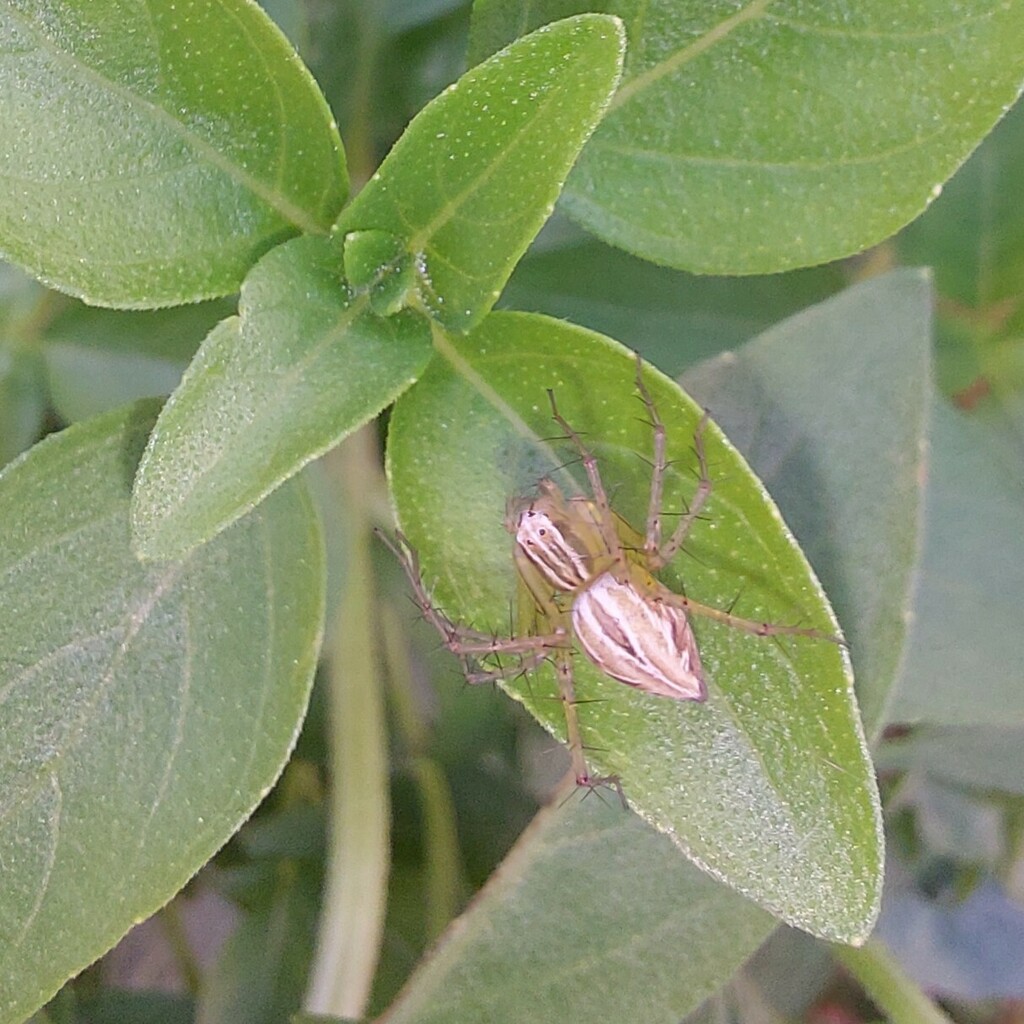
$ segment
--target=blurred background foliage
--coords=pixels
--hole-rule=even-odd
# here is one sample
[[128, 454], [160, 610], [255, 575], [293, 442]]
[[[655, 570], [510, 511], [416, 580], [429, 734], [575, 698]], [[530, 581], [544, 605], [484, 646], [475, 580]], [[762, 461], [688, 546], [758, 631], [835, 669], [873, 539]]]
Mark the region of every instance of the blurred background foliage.
[[[903, 966], [960, 1021], [1013, 1022], [1024, 1017], [1024, 718], [989, 695], [1024, 687], [1020, 616], [1024, 601], [1024, 202], [1024, 106], [1017, 104], [948, 184], [927, 212], [893, 239], [851, 260], [782, 274], [744, 278], [701, 277], [653, 265], [598, 241], [556, 213], [510, 280], [499, 306], [549, 313], [610, 334], [673, 376], [865, 278], [896, 266], [933, 267], [937, 301], [934, 350], [939, 391], [932, 459], [949, 467], [949, 534], [968, 546], [958, 565], [925, 565], [945, 581], [941, 628], [964, 640], [965, 665], [952, 679], [956, 700], [947, 703], [924, 649], [915, 687], [935, 686], [935, 714], [923, 723], [889, 727], [877, 757], [886, 802], [890, 861], [880, 933]], [[386, 935], [371, 1008], [383, 1011], [437, 934], [485, 882], [563, 773], [565, 755], [516, 703], [487, 687], [468, 690], [431, 629], [417, 620], [393, 561], [383, 553], [376, 563], [391, 637], [392, 861]], [[323, 693], [318, 686], [298, 748], [281, 781], [248, 824], [170, 906], [67, 987], [39, 1017], [39, 1021], [282, 1021], [296, 1008], [305, 986], [323, 875], [326, 753]], [[47, 432], [144, 395], [168, 394], [207, 330], [234, 309], [228, 300], [146, 313], [88, 308], [4, 266], [0, 271], [0, 457], [7, 463]], [[336, 115], [356, 181], [375, 167], [413, 114], [461, 72], [468, 37], [469, 5], [451, 0], [396, 0], [380, 5], [313, 0], [265, 0], [264, 5], [308, 62]], [[818, 942], [782, 929], [695, 1019], [858, 1021], [878, 1015]], [[319, 481], [328, 536], [343, 534], [330, 478]], [[415, 640], [409, 652], [397, 636], [408, 628]], [[972, 702], [978, 713], [965, 723], [959, 709]], [[396, 660], [410, 658], [407, 683]]]

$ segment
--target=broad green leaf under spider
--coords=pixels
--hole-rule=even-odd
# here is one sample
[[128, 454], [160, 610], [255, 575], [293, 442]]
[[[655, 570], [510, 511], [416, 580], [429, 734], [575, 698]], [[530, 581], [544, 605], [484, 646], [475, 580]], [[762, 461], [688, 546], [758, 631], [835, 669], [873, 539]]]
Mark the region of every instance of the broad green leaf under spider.
[[[881, 844], [877, 795], [855, 707], [846, 653], [831, 643], [793, 639], [775, 643], [708, 620], [693, 622], [708, 688], [707, 703], [669, 701], [631, 690], [579, 659], [575, 668], [583, 739], [595, 771], [620, 777], [631, 805], [701, 865], [791, 923], [823, 936], [849, 941], [865, 937], [876, 915], [881, 874]], [[554, 389], [561, 412], [595, 453], [616, 512], [631, 524], [645, 523], [650, 483], [651, 430], [636, 394], [634, 357], [608, 338], [546, 318], [525, 314], [494, 314], [469, 335], [439, 345], [442, 354], [395, 409], [389, 443], [389, 466], [401, 527], [422, 557], [426, 578], [438, 581], [433, 595], [450, 617], [505, 636], [518, 579], [505, 519], [508, 499], [530, 495], [541, 478], [552, 477], [568, 499], [586, 492], [578, 467], [559, 468], [574, 456], [558, 435], [545, 390]], [[715, 492], [684, 548], [661, 573], [670, 590], [713, 608], [727, 608], [740, 593], [736, 614], [759, 622], [800, 623], [830, 635], [838, 630], [813, 575], [756, 478], [711, 423], [705, 437]], [[664, 419], [668, 438], [664, 507], [684, 508], [694, 489], [692, 443], [702, 412], [668, 381], [652, 371], [643, 376]], [[565, 735], [554, 677], [542, 670], [529, 680], [504, 684], [555, 734]], [[450, 515], [457, 494], [460, 515]]]

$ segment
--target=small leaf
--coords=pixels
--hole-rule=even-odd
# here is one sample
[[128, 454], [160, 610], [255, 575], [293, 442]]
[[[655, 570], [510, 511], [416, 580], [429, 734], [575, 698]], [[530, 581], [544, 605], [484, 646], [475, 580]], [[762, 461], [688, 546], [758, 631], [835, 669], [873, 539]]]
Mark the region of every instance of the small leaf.
[[[1024, 4], [1019, 0], [975, 0], [954, 4], [939, 0], [904, 0], [897, 9], [883, 0], [847, 5], [823, 3], [780, 4], [769, 0], [713, 5], [701, 0], [656, 0], [642, 4], [608, 0], [584, 5], [623, 16], [630, 42], [622, 86], [565, 187], [563, 209], [603, 239], [653, 261], [701, 273], [757, 274], [820, 263], [861, 250], [886, 238], [920, 213], [1018, 95], [1024, 72]], [[476, 60], [525, 31], [582, 6], [574, 0], [538, 0], [525, 11], [517, 0], [486, 0], [475, 5], [472, 54]]]
[[416, 117], [371, 180], [343, 214], [336, 230], [341, 239], [354, 230], [386, 231], [402, 238], [418, 267], [420, 300], [441, 323], [453, 329], [466, 330], [490, 309], [515, 264], [550, 213], [572, 163], [601, 116], [619, 79], [624, 43], [620, 21], [600, 15], [585, 15], [553, 24], [521, 40], [463, 76]]
[[15, 1024], [40, 1005], [68, 978], [111, 947], [129, 928], [166, 902], [232, 834], [266, 793], [289, 754], [305, 709], [318, 649], [323, 607], [322, 540], [310, 500], [301, 484], [290, 487], [188, 561], [145, 568], [130, 551], [128, 509], [131, 477], [156, 413], [151, 403], [80, 424], [42, 442], [0, 475], [0, 612], [5, 626], [0, 633], [0, 857], [5, 881], [0, 890], [0, 1023]]
[[783, 322], [739, 350], [694, 368], [684, 377], [687, 388], [710, 409], [770, 489], [830, 595], [850, 644], [862, 714], [870, 737], [884, 726], [904, 654], [916, 578], [931, 393], [931, 289], [929, 277], [917, 270], [903, 270], [864, 283]]
[[345, 237], [343, 257], [345, 276], [356, 291], [366, 290], [370, 292], [370, 308], [375, 314], [385, 316], [392, 315], [409, 305], [410, 299], [415, 293], [416, 269], [413, 257], [406, 251], [402, 239], [387, 232], [375, 231], [353, 231]]
[[249, 266], [274, 243], [298, 232], [325, 232], [338, 213], [348, 188], [342, 146], [327, 105], [309, 74], [287, 42], [257, 5], [239, 0], [152, 0], [141, 7], [118, 0], [0, 0], [0, 47], [6, 55], [0, 69], [0, 135], [5, 141], [0, 160], [0, 251], [51, 284], [102, 306], [153, 307], [235, 292]]
[[[859, 726], [847, 663], [840, 648], [826, 641], [800, 640], [777, 644], [695, 616], [693, 623], [711, 690], [707, 704], [682, 703], [638, 693], [602, 675], [581, 656], [574, 661], [583, 731], [592, 770], [620, 776], [628, 798], [642, 816], [671, 835], [692, 858], [784, 919], [815, 933], [850, 941], [867, 935], [877, 909], [881, 862], [877, 797]], [[567, 492], [578, 489], [578, 455], [558, 437], [544, 388], [555, 389], [560, 409], [595, 451], [618, 512], [634, 525], [645, 521], [650, 482], [651, 432], [635, 396], [635, 360], [612, 340], [546, 317], [493, 313], [471, 335], [443, 347], [447, 362], [435, 361], [393, 413], [388, 461], [402, 528], [421, 555], [427, 580], [437, 580], [437, 600], [455, 619], [504, 635], [516, 586], [511, 540], [503, 526], [508, 499], [530, 493], [542, 476], [553, 474]], [[676, 590], [720, 609], [736, 603], [736, 614], [776, 623], [800, 622], [831, 633], [835, 627], [823, 595], [758, 481], [713, 425], [705, 436], [715, 489], [681, 556], [663, 577]], [[645, 375], [669, 433], [666, 508], [682, 509], [694, 493], [692, 442], [701, 411], [664, 377]], [[561, 736], [565, 729], [552, 674], [545, 671], [507, 686], [550, 729]]]
[[571, 798], [566, 804], [544, 810], [503, 864], [493, 880], [413, 976], [386, 1015], [389, 1024], [460, 1024], [485, 1020], [492, 1024], [571, 1019], [596, 1024], [679, 1020], [714, 992], [772, 931], [774, 920], [747, 900], [710, 879], [678, 855], [671, 843], [613, 803]]
[[367, 295], [353, 297], [340, 275], [336, 255], [328, 239], [307, 236], [282, 245], [263, 258], [243, 284], [239, 318], [226, 319], [209, 335], [159, 419], [139, 469], [132, 512], [135, 543], [146, 558], [175, 558], [208, 539], [254, 506], [300, 468], [375, 415], [415, 380], [431, 353], [428, 327], [421, 317], [407, 312], [383, 320], [369, 315]]

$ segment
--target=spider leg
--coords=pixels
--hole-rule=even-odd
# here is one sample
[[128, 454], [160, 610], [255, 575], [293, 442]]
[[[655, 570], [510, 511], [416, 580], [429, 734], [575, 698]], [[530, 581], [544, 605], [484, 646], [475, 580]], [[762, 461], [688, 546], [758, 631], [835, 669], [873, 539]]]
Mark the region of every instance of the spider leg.
[[[398, 559], [412, 587], [415, 603], [428, 622], [436, 629], [445, 647], [458, 658], [467, 682], [474, 684], [509, 679], [536, 666], [548, 657], [553, 649], [564, 648], [570, 643], [566, 630], [560, 627], [547, 634], [518, 637], [499, 637], [455, 622], [434, 604], [423, 581], [418, 556], [399, 532], [394, 539], [378, 529], [376, 534]], [[502, 654], [513, 655], [512, 663], [491, 668], [479, 668], [478, 659]]]
[[794, 636], [825, 640], [845, 646], [844, 638], [810, 627], [779, 624], [745, 618], [724, 610], [696, 602], [684, 595], [675, 593], [664, 589], [654, 598], [684, 609], [689, 614], [698, 615], [757, 636], [767, 637]]
[[559, 694], [566, 722], [567, 738], [572, 764], [572, 769], [577, 785], [586, 786], [589, 782], [589, 774], [583, 754], [583, 747], [576, 707], [574, 680], [570, 653], [566, 650], [558, 653], [555, 660]]
[[664, 486], [664, 476], [667, 468], [666, 451], [666, 429], [658, 413], [652, 397], [643, 380], [643, 358], [637, 353], [636, 385], [638, 394], [645, 406], [653, 433], [653, 453], [651, 482], [645, 532], [644, 551], [646, 563], [651, 566], [659, 555], [662, 545], [662, 506]]
[[555, 659], [559, 693], [566, 721], [567, 741], [571, 758], [571, 767], [576, 786], [591, 791], [604, 787], [615, 789], [624, 807], [628, 807], [619, 778], [615, 776], [592, 776], [586, 764], [584, 745], [580, 728], [572, 665], [571, 650], [563, 649], [556, 652]]
[[698, 424], [694, 437], [694, 449], [698, 462], [698, 488], [688, 508], [681, 517], [667, 542], [662, 541], [662, 506], [664, 495], [664, 479], [668, 467], [667, 454], [667, 432], [652, 396], [643, 379], [642, 372], [642, 359], [638, 353], [636, 388], [646, 409], [653, 432], [653, 454], [651, 483], [645, 532], [644, 553], [646, 562], [650, 571], [656, 571], [670, 562], [678, 552], [711, 495], [713, 484], [709, 473], [703, 437], [709, 418], [706, 411]]
[[[707, 504], [714, 487], [708, 468], [708, 457], [703, 444], [703, 433], [708, 425], [708, 414], [704, 413], [700, 418], [696, 431], [693, 435], [693, 449], [697, 458], [697, 486], [689, 507], [681, 516], [667, 543], [648, 552], [651, 570], [656, 570], [668, 564], [675, 558], [687, 537], [691, 527]], [[658, 479], [658, 491], [662, 486], [660, 480], [665, 474], [665, 462], [659, 468], [656, 462], [652, 479]], [[650, 486], [653, 493], [654, 484]]]
[[578, 433], [559, 412], [553, 389], [547, 389], [553, 417], [579, 452], [592, 492], [594, 503], [598, 511], [598, 526], [609, 553], [617, 560], [621, 559], [622, 554], [620, 541], [614, 525], [614, 517], [611, 511], [610, 502], [601, 477], [596, 458], [583, 442]]

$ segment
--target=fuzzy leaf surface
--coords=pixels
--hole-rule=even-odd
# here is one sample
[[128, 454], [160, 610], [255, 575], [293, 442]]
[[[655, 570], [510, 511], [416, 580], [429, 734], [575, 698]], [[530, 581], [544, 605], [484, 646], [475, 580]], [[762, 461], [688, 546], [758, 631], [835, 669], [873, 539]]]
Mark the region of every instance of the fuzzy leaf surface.
[[326, 232], [338, 213], [348, 190], [343, 150], [330, 111], [311, 76], [282, 35], [256, 4], [240, 0], [152, 0], [142, 5], [120, 0], [1, 0], [0, 5], [0, 139], [0, 252], [52, 285], [99, 305], [152, 308], [235, 292], [248, 269], [269, 246], [299, 232]]
[[1019, 0], [910, 0], [896, 8], [886, 0], [866, 0], [853, 6], [802, 0], [655, 0], [640, 5], [628, 0], [581, 4], [576, 0], [541, 0], [525, 9], [516, 0], [486, 0], [475, 5], [472, 56], [477, 59], [535, 26], [585, 7], [620, 15], [626, 23], [630, 47], [622, 83], [597, 133], [582, 155], [563, 192], [564, 209], [603, 239], [653, 261], [706, 274], [766, 273], [819, 263], [862, 250], [890, 235], [918, 215], [1019, 94], [1024, 73], [1024, 4]]
[[603, 113], [619, 79], [625, 45], [619, 20], [601, 15], [584, 15], [553, 24], [523, 39], [472, 69], [432, 102], [415, 118], [374, 176], [343, 214], [336, 231], [342, 243], [350, 231], [385, 231], [403, 240], [417, 267], [420, 302], [446, 327], [465, 331], [492, 307], [517, 261], [547, 218], [576, 157]]
[[18, 1024], [66, 980], [112, 946], [131, 926], [163, 905], [234, 832], [272, 785], [289, 753], [304, 714], [319, 644], [323, 607], [323, 555], [319, 524], [303, 485], [290, 486], [189, 560], [147, 568], [131, 553], [128, 515], [131, 478], [156, 414], [151, 402], [79, 424], [42, 442], [0, 475], [0, 610], [5, 624], [0, 639], [0, 853], [5, 878], [0, 897], [0, 1022]]
[[[881, 861], [877, 796], [853, 697], [849, 664], [841, 647], [822, 639], [773, 643], [718, 623], [693, 617], [711, 695], [703, 705], [645, 695], [607, 678], [581, 656], [574, 659], [582, 726], [592, 771], [619, 776], [634, 810], [674, 839], [692, 859], [781, 917], [817, 934], [853, 941], [866, 935], [877, 911]], [[644, 524], [650, 484], [651, 432], [635, 394], [635, 362], [631, 353], [605, 337], [537, 315], [494, 313], [466, 338], [449, 344], [395, 411], [389, 445], [390, 472], [400, 522], [436, 587], [436, 600], [456, 619], [505, 635], [516, 585], [511, 540], [503, 525], [508, 499], [531, 494], [540, 478], [551, 474], [567, 494], [580, 491], [578, 457], [557, 435], [544, 389], [554, 389], [562, 412], [595, 451], [617, 511], [635, 526]], [[831, 634], [836, 628], [823, 594], [775, 509], [739, 455], [712, 424], [705, 435], [715, 492], [680, 556], [661, 576], [675, 591], [722, 610], [736, 602], [735, 613], [764, 622], [809, 624]], [[652, 372], [645, 375], [669, 434], [665, 509], [679, 511], [694, 494], [692, 439], [702, 411], [666, 378]], [[564, 734], [553, 674], [545, 670], [507, 686], [552, 732]]]
[[132, 511], [134, 536], [141, 555], [151, 558], [175, 558], [208, 539], [250, 509], [303, 466], [378, 413], [415, 380], [431, 354], [429, 330], [423, 318], [407, 312], [385, 319], [370, 315], [367, 296], [354, 296], [340, 276], [335, 252], [326, 238], [307, 236], [278, 247], [261, 260], [243, 284], [239, 317], [225, 320], [210, 333], [161, 414], [139, 469]]
[[542, 812], [503, 863], [501, 869], [411, 979], [382, 1020], [390, 1024], [513, 1024], [525, 1020], [583, 1019], [593, 1024], [614, 1024], [630, 1019], [673, 1024], [695, 1008], [724, 982], [770, 933], [775, 923], [769, 915], [727, 888], [713, 881], [680, 856], [672, 844], [615, 803], [576, 798]]

